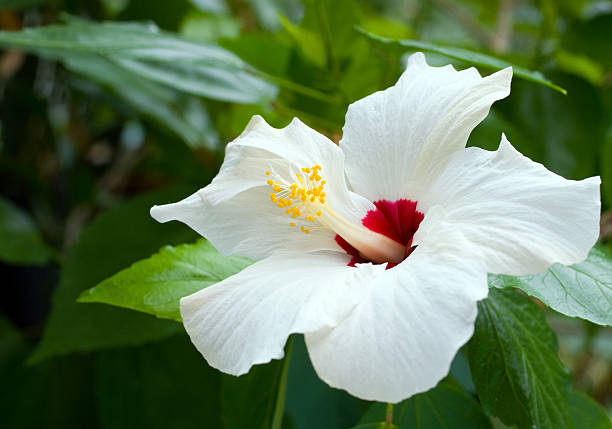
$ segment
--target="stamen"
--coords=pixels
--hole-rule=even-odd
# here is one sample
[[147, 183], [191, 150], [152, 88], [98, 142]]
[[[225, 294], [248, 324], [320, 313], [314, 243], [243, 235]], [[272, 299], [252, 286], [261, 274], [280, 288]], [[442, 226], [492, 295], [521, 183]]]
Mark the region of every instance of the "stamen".
[[[320, 174], [322, 168], [318, 165], [299, 169], [305, 174], [295, 173], [297, 181], [293, 183], [288, 183], [281, 178], [269, 179], [265, 182], [271, 187], [273, 192], [269, 194], [271, 201], [284, 210], [285, 214], [291, 218], [290, 227], [296, 227], [298, 220], [310, 222], [311, 227], [300, 225], [300, 231], [308, 235], [312, 230], [331, 229], [339, 235], [362, 254], [364, 258], [376, 263], [390, 262], [395, 263], [401, 262], [405, 255], [406, 247], [391, 238], [368, 229], [360, 224], [351, 222], [336, 213], [326, 202], [325, 182]], [[266, 175], [271, 176], [273, 172], [266, 171]]]

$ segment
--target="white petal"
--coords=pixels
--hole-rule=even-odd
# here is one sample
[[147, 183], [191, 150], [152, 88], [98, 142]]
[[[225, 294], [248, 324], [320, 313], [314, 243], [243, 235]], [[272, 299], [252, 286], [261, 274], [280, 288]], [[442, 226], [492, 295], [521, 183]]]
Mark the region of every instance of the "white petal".
[[477, 309], [476, 302], [486, 297], [488, 290], [485, 271], [477, 256], [466, 260], [466, 256], [471, 253], [460, 236], [451, 232], [447, 240], [420, 245], [403, 263], [387, 271], [377, 272], [369, 279], [365, 279], [368, 294], [362, 300], [337, 327], [323, 329], [306, 335], [306, 344], [317, 375], [333, 387], [340, 388], [362, 399], [394, 403], [434, 387], [448, 372], [456, 352], [472, 335]]
[[419, 201], [419, 208], [425, 211], [425, 218], [415, 236], [417, 242], [436, 230], [443, 223], [448, 223], [458, 230], [472, 243], [478, 246], [489, 272], [513, 275], [533, 274], [546, 270], [553, 262], [568, 265], [583, 261], [599, 236], [600, 203], [599, 176], [579, 181], [567, 180], [549, 171], [542, 165], [534, 162], [517, 152], [503, 135], [498, 151], [488, 151], [478, 148], [469, 148], [455, 154], [449, 162], [445, 171], [427, 191], [427, 195]]
[[335, 232], [326, 229], [314, 230], [309, 234], [302, 233], [298, 227], [291, 227], [289, 223], [291, 219], [280, 209], [270, 202], [268, 188], [258, 187], [241, 193], [226, 201], [213, 205], [205, 197], [206, 188], [177, 203], [153, 207], [150, 214], [158, 221], [180, 220], [210, 241], [222, 255], [239, 255], [254, 259], [260, 259], [272, 254], [290, 251], [311, 252], [322, 250], [340, 250], [334, 240]]
[[332, 253], [312, 255], [279, 255], [259, 261], [237, 274], [215, 285], [200, 291], [181, 300], [181, 313], [184, 325], [194, 344], [210, 365], [224, 372], [235, 375], [246, 373], [252, 365], [259, 364], [282, 358], [284, 345], [290, 333], [305, 333], [327, 326], [335, 326], [355, 304], [359, 297], [359, 290], [352, 279], [357, 273], [354, 268], [345, 266], [350, 258], [346, 255]]
[[374, 208], [371, 202], [348, 190], [344, 175], [344, 154], [334, 143], [296, 119], [283, 129], [271, 128], [261, 117], [255, 116], [241, 136], [227, 146], [225, 159], [220, 171], [211, 184], [184, 200], [174, 204], [153, 207], [150, 214], [158, 221], [180, 220], [211, 241], [222, 254], [238, 254], [256, 259], [265, 257], [275, 252], [295, 251], [308, 252], [320, 250], [340, 250], [334, 240], [335, 232], [323, 229], [313, 229], [308, 236], [288, 224], [293, 220], [269, 200], [270, 189], [266, 182], [272, 176], [266, 176], [265, 171], [272, 170], [275, 176], [295, 182], [295, 173], [318, 164], [322, 166], [321, 174], [327, 182], [325, 187], [327, 204], [345, 220], [358, 224], [368, 211]]
[[346, 154], [347, 175], [354, 191], [372, 200], [406, 198], [417, 199], [420, 187], [434, 178], [444, 165], [450, 154], [465, 147], [467, 139], [474, 127], [485, 118], [493, 102], [509, 95], [512, 69], [505, 69], [484, 78], [473, 68], [457, 72], [452, 66], [429, 67], [422, 52], [410, 56], [407, 68], [394, 87], [373, 94], [349, 106], [340, 146]]

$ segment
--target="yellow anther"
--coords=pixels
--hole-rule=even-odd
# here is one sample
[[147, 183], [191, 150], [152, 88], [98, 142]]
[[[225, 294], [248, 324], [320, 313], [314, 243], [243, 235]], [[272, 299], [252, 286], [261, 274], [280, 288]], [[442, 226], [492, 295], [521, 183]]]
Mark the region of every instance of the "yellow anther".
[[[322, 216], [322, 210], [318, 210], [310, 204], [323, 204], [325, 200], [324, 186], [326, 182], [320, 177], [321, 166], [317, 165], [309, 168], [305, 167], [300, 169], [302, 173], [295, 173], [296, 182], [291, 184], [287, 184], [279, 178], [275, 178], [271, 171], [266, 171], [266, 176], [273, 176], [265, 182], [272, 187], [273, 193], [269, 194], [271, 201], [276, 203], [277, 207], [284, 209], [285, 213], [293, 219], [300, 218], [315, 223], [317, 220], [315, 216]], [[301, 231], [308, 234], [310, 230], [302, 226]], [[295, 227], [297, 222], [289, 222], [290, 226]], [[303, 214], [300, 209], [304, 210]]]
[[305, 233], [308, 234], [309, 234], [310, 230], [309, 230], [303, 226], [301, 226], [300, 230]]

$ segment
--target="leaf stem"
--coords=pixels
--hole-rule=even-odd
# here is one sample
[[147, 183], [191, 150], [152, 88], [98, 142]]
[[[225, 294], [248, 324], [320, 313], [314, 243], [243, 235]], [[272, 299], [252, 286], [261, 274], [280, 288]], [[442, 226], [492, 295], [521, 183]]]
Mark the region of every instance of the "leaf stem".
[[281, 374], [278, 387], [276, 400], [272, 423], [269, 429], [281, 429], [284, 415], [284, 408], [286, 395], [288, 374], [292, 348], [293, 337], [291, 336], [288, 340], [285, 349], [285, 355]]
[[391, 403], [387, 403], [386, 408], [385, 424], [390, 426], [392, 424], [393, 418], [393, 411], [394, 405]]

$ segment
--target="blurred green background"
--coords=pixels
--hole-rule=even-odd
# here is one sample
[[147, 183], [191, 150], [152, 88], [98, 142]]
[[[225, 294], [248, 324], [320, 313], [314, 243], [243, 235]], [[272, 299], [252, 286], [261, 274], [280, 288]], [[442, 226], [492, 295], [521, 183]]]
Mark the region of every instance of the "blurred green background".
[[[215, 428], [270, 427], [282, 365], [276, 361], [237, 379], [210, 369], [189, 342], [180, 324], [108, 305], [75, 303], [79, 293], [166, 245], [193, 241], [197, 236], [181, 223], [157, 224], [147, 215], [150, 205], [177, 200], [208, 184], [223, 159], [223, 146], [241, 132], [252, 115], [261, 114], [274, 126], [285, 126], [294, 116], [338, 142], [348, 103], [394, 84], [412, 47], [369, 37], [368, 32], [390, 39], [409, 39], [484, 52], [530, 70], [537, 70], [568, 93], [515, 76], [510, 97], [495, 104], [489, 116], [470, 136], [470, 145], [496, 149], [503, 131], [519, 151], [569, 179], [602, 176], [602, 241], [610, 241], [612, 221], [612, 1], [590, 0], [363, 0], [359, 1], [269, 0], [0, 0], [0, 30], [9, 31], [52, 24], [59, 26], [18, 38], [2, 33], [0, 43], [0, 428]], [[283, 428], [347, 428], [356, 425], [368, 404], [328, 387], [315, 377], [300, 337], [293, 344]], [[575, 388], [594, 396], [612, 415], [612, 330], [549, 312], [549, 322], [559, 336], [561, 358], [573, 374]], [[470, 392], [474, 392], [464, 354], [459, 353], [451, 374]], [[439, 65], [451, 62], [462, 69], [472, 64], [428, 51], [428, 62]]]

